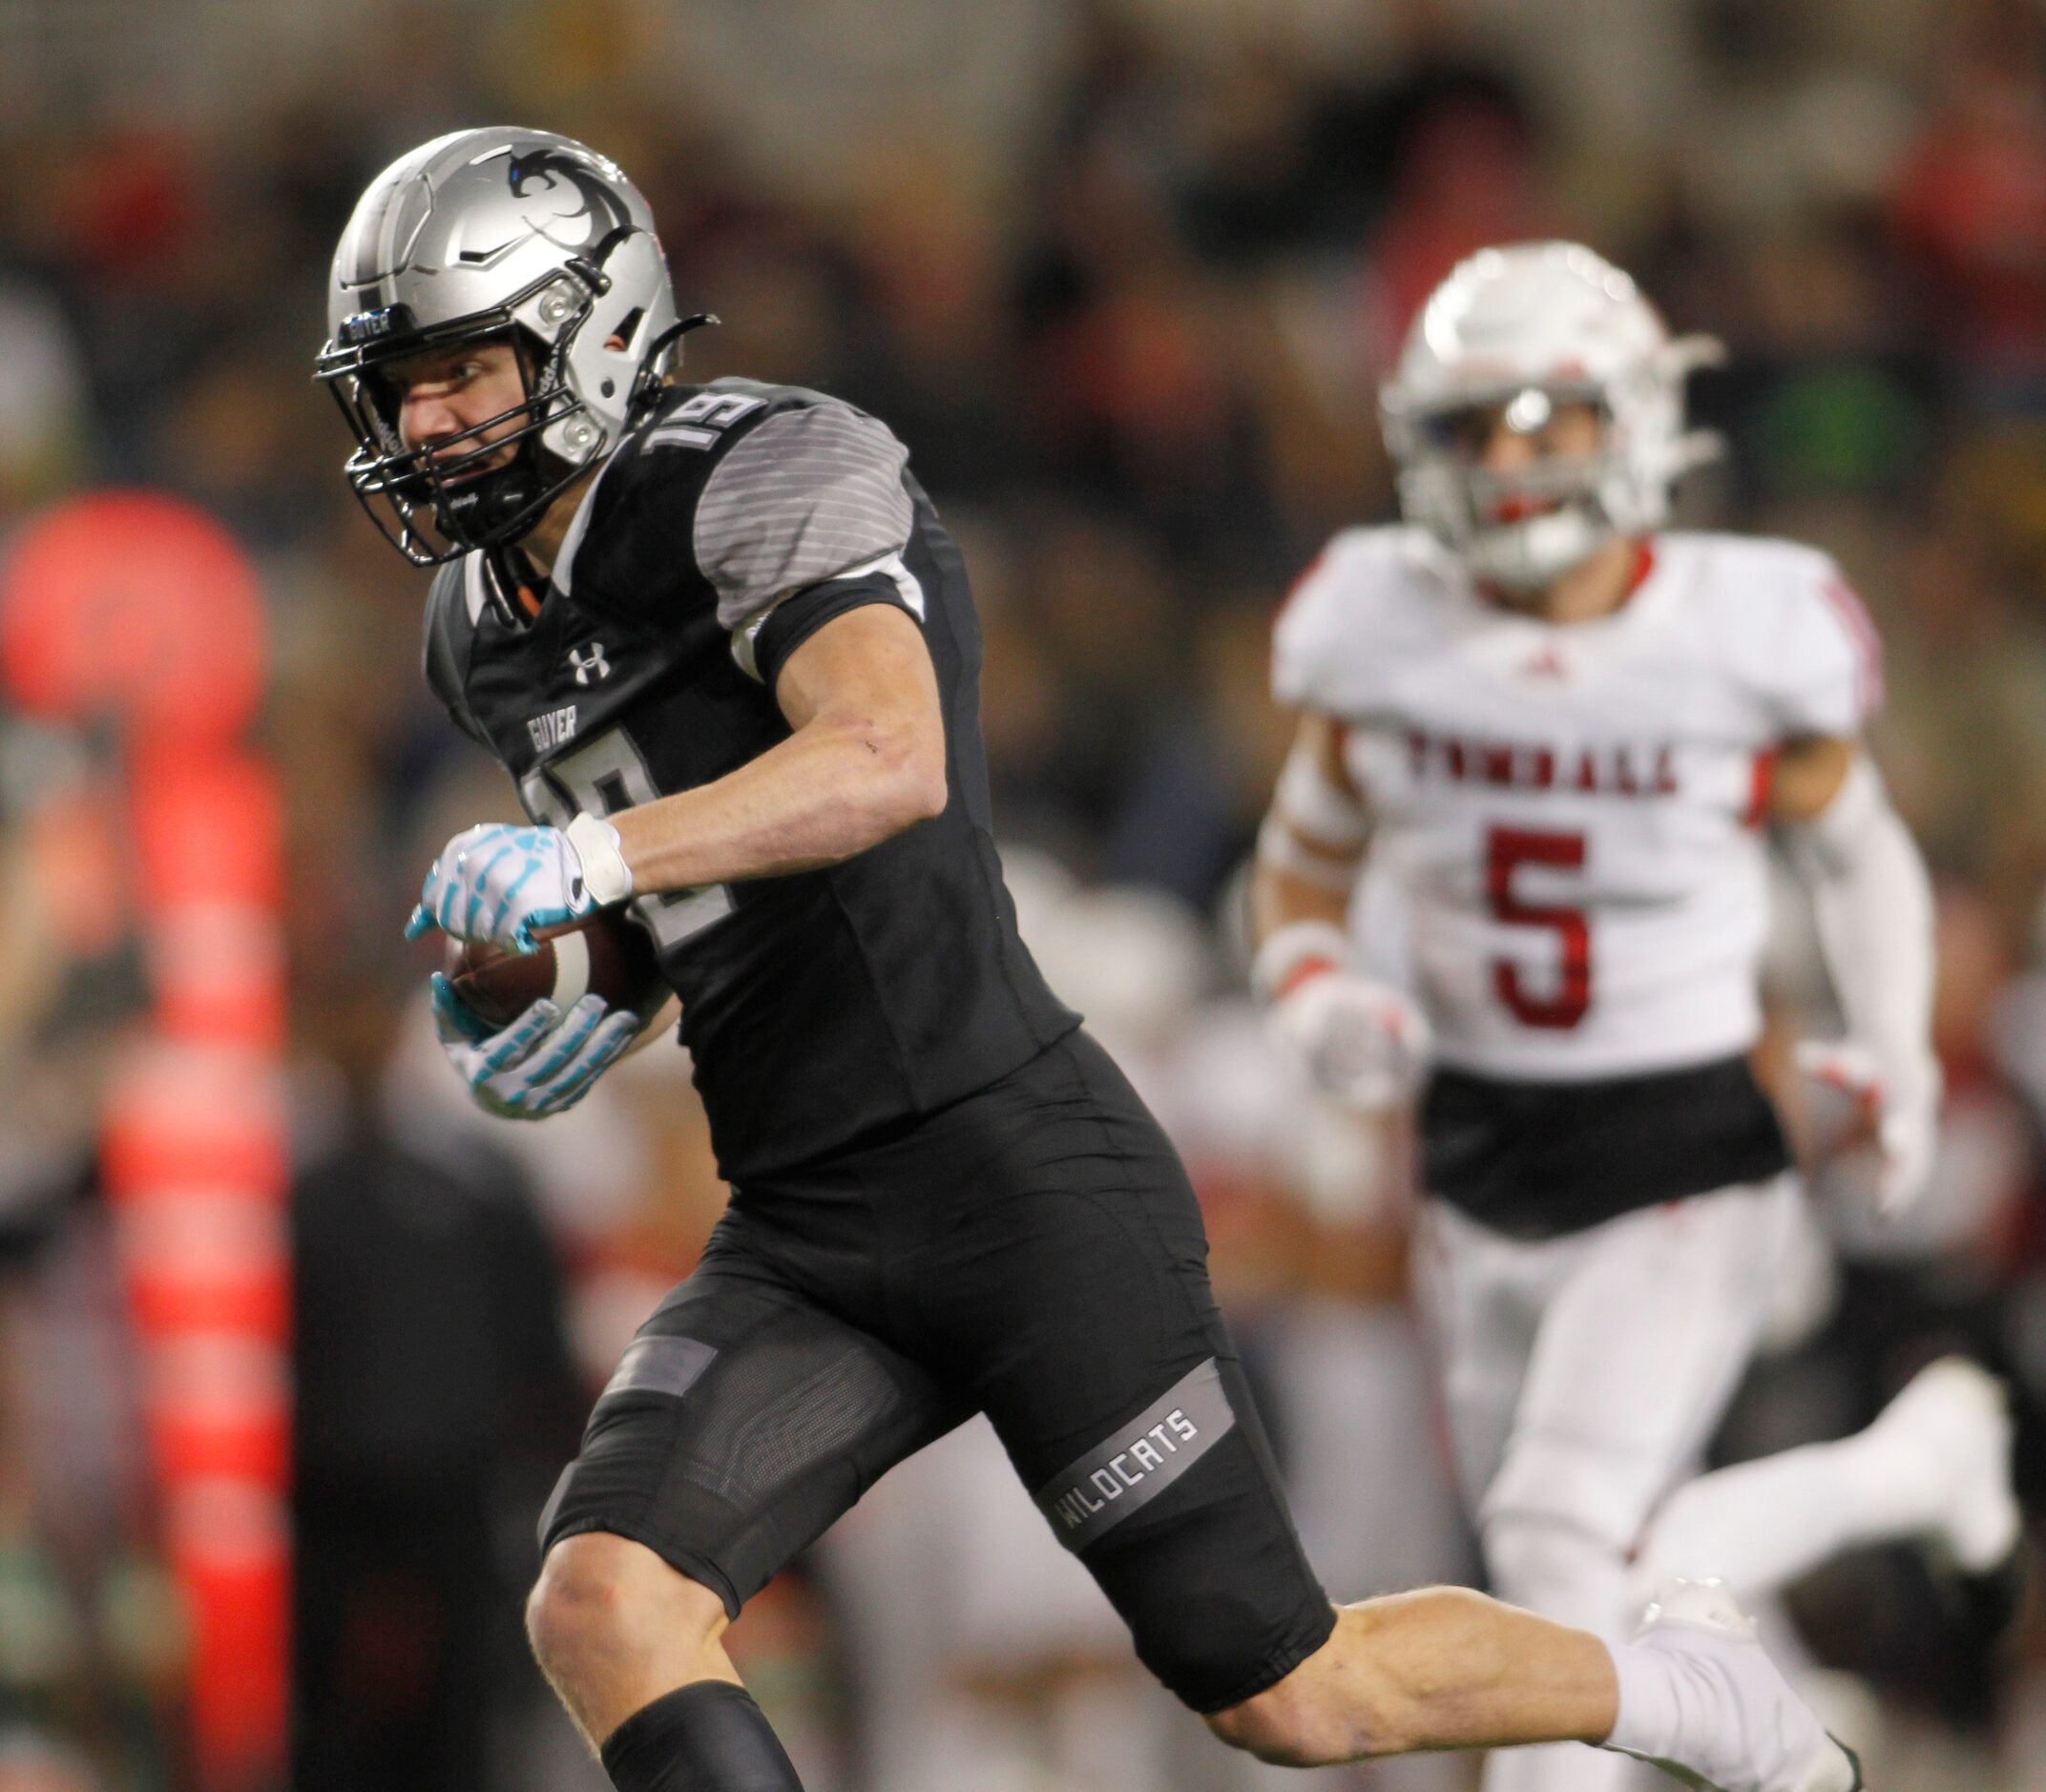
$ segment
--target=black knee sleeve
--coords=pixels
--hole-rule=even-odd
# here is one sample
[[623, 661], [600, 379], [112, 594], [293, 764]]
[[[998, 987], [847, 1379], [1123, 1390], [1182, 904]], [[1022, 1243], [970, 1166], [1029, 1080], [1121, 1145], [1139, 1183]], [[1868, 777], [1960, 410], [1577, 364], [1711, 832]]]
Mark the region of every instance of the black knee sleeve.
[[803, 1792], [794, 1769], [756, 1702], [742, 1687], [722, 1681], [696, 1681], [658, 1698], [626, 1719], [601, 1747], [602, 1764], [618, 1792]]

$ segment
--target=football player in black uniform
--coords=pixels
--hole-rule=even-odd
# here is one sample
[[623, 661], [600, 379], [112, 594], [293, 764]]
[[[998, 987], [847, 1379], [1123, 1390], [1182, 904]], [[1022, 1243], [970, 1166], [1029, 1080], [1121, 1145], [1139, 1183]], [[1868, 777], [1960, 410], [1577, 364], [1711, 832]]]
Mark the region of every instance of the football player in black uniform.
[[[412, 927], [527, 948], [537, 931], [628, 902], [657, 941], [733, 1199], [696, 1273], [662, 1302], [623, 1356], [542, 1519], [545, 1564], [528, 1612], [538, 1659], [620, 1789], [786, 1792], [797, 1781], [719, 1641], [743, 1602], [901, 1457], [985, 1409], [1053, 1528], [1091, 1569], [1154, 1672], [1230, 1742], [1299, 1765], [1416, 1749], [1579, 1740], [1676, 1761], [1730, 1792], [1845, 1792], [1852, 1768], [1711, 1593], [1680, 1592], [1652, 1635], [1619, 1649], [1460, 1590], [1430, 1590], [1334, 1609], [1305, 1561], [1206, 1277], [1202, 1222], [1180, 1164], [1124, 1079], [1044, 984], [1018, 938], [993, 848], [976, 707], [979, 637], [962, 561], [885, 425], [823, 393], [726, 379], [697, 388], [672, 381], [679, 321], [648, 207], [614, 164], [544, 132], [487, 128], [438, 138], [397, 161], [364, 195], [338, 249], [321, 366], [359, 438], [349, 481], [408, 559], [440, 566], [427, 608], [426, 674], [455, 721], [506, 764], [533, 824], [471, 828], [449, 843], [428, 874]], [[536, 1117], [570, 1104], [634, 1038], [637, 1022], [588, 996], [564, 1014], [545, 1001], [494, 1035], [440, 985], [435, 996], [449, 1056], [491, 1108]]]

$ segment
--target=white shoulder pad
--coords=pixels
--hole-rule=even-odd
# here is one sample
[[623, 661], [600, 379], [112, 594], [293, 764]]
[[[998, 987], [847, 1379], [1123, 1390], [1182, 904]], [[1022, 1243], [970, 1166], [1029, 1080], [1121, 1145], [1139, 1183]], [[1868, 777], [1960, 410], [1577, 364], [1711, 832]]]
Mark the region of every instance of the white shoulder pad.
[[1700, 535], [1687, 538], [1701, 553], [1703, 589], [1726, 662], [1782, 737], [1855, 737], [1880, 707], [1884, 697], [1881, 637], [1859, 598], [1831, 557], [1814, 548], [1781, 540]]
[[1430, 537], [1407, 526], [1347, 530], [1335, 536], [1295, 584], [1275, 626], [1272, 679], [1274, 695], [1284, 705], [1356, 719], [1379, 704], [1390, 672], [1423, 627], [1446, 580]]
[[908, 452], [884, 424], [842, 403], [827, 401], [770, 415], [732, 447], [711, 476], [696, 508], [694, 543], [698, 563], [718, 593], [720, 623], [738, 632], [795, 591], [838, 577], [898, 552], [908, 543], [913, 523], [913, 505], [903, 477]]

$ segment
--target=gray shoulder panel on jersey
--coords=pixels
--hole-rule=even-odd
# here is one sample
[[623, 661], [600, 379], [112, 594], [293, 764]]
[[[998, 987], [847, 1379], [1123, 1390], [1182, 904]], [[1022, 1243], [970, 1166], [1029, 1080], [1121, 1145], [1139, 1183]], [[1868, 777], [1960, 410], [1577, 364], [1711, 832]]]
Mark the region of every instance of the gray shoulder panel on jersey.
[[762, 615], [783, 597], [898, 552], [908, 543], [913, 524], [913, 504], [903, 478], [908, 452], [884, 425], [838, 401], [827, 401], [773, 413], [732, 447], [712, 474], [696, 508], [694, 545], [698, 563], [718, 593], [720, 624], [736, 633]]
[[464, 690], [466, 662], [482, 601], [480, 554], [470, 553], [437, 570], [430, 587], [425, 614], [423, 666], [428, 684], [464, 732], [480, 740], [488, 740], [470, 709]]

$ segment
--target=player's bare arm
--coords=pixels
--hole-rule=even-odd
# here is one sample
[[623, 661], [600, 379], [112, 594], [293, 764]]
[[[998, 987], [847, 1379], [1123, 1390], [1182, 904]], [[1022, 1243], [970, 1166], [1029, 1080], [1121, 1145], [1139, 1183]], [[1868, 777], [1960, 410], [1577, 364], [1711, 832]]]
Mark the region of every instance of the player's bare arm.
[[1430, 1050], [1427, 1022], [1408, 996], [1353, 969], [1346, 918], [1371, 832], [1368, 804], [1344, 759], [1345, 730], [1334, 718], [1311, 711], [1304, 713], [1258, 839], [1250, 893], [1253, 940], [1252, 986], [1283, 1048], [1296, 1055], [1325, 1093], [1360, 1112], [1381, 1112], [1411, 1095]]
[[[867, 605], [828, 620], [791, 654], [776, 683], [776, 699], [792, 731], [787, 739], [724, 778], [598, 819], [581, 816], [549, 843], [590, 906], [606, 906], [625, 899], [808, 870], [842, 862], [944, 810], [948, 793], [943, 719], [931, 662], [916, 622], [892, 606]], [[679, 999], [636, 1032], [597, 1012], [585, 1017], [590, 1033], [564, 1063], [571, 1092], [578, 1092], [604, 1068], [665, 1033], [680, 1011]], [[520, 1089], [519, 1114], [545, 1115], [555, 1105]], [[523, 873], [524, 857], [511, 853], [506, 860], [507, 887]], [[489, 1054], [494, 1049], [478, 1037], [462, 1048]], [[422, 917], [439, 918], [430, 902], [422, 905]], [[547, 1031], [535, 1027], [532, 1045], [537, 1050]], [[524, 1055], [510, 1073], [523, 1073]]]
[[[614, 814], [608, 821], [616, 842], [613, 891], [642, 896], [808, 870], [843, 862], [943, 811], [948, 797], [943, 721], [932, 666], [916, 624], [903, 611], [874, 604], [849, 612], [822, 626], [791, 655], [775, 686], [777, 702], [793, 731], [788, 739], [723, 779]], [[574, 823], [586, 871], [614, 848], [600, 826], [588, 819]], [[670, 1003], [616, 1054], [629, 1055], [666, 1031], [681, 1011], [679, 999]]]
[[1306, 920], [1342, 926], [1368, 840], [1368, 814], [1363, 798], [1342, 760], [1342, 729], [1328, 717], [1309, 713], [1302, 715], [1282, 778], [1261, 828], [1251, 885], [1253, 936], [1261, 943], [1285, 926]]
[[1788, 740], [1778, 751], [1771, 778], [1769, 807], [1771, 819], [1791, 826], [1816, 822], [1833, 802], [1863, 753], [1860, 744], [1849, 738], [1820, 736]]
[[793, 732], [787, 740], [723, 779], [610, 817], [636, 892], [680, 889], [805, 870], [842, 862], [942, 811], [947, 799], [943, 721], [931, 662], [915, 621], [892, 606], [869, 605], [828, 621], [791, 655], [776, 685], [776, 698]]

